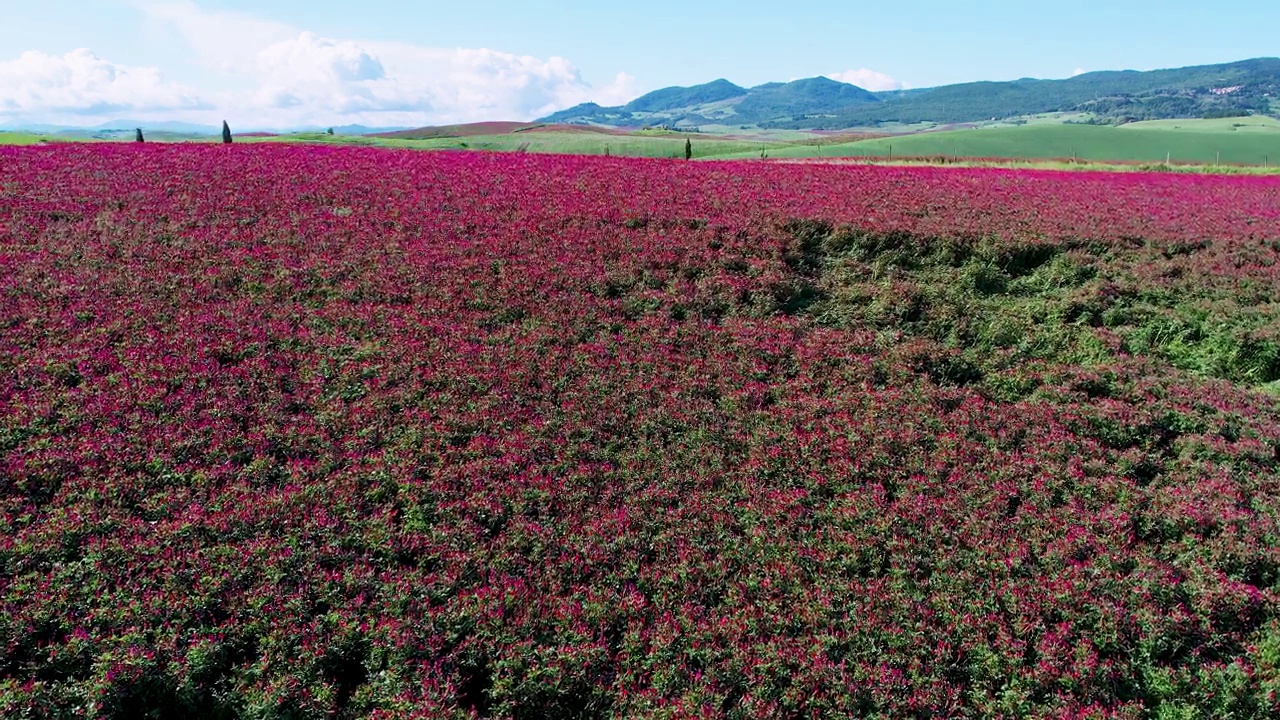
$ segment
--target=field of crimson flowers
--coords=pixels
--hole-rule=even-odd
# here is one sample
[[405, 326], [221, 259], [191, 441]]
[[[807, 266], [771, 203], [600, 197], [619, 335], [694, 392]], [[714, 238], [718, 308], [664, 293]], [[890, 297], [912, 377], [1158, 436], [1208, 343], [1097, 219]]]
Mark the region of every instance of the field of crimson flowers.
[[1276, 717], [1280, 698], [1280, 178], [715, 163], [284, 146], [98, 145], [0, 150], [0, 716], [277, 718]]

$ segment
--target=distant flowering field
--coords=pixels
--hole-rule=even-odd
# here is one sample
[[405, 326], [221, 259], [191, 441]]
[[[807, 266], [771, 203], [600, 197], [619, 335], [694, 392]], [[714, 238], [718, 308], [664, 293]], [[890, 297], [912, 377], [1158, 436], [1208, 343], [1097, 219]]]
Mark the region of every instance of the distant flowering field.
[[284, 146], [96, 145], [0, 149], [0, 716], [281, 718], [1276, 717], [1280, 696], [1280, 179], [1264, 178], [686, 162]]

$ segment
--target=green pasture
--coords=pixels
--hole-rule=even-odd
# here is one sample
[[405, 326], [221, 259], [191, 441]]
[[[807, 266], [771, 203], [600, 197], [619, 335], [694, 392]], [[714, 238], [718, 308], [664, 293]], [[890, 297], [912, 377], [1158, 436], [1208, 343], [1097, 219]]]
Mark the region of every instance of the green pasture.
[[40, 134], [24, 132], [4, 131], [0, 131], [0, 145], [29, 145], [36, 144], [42, 141], [54, 140], [49, 136]]
[[695, 157], [717, 157], [729, 154], [755, 151], [757, 158], [761, 142], [721, 138], [710, 134], [661, 133], [641, 133], [630, 135], [615, 135], [587, 132], [547, 132], [528, 131], [505, 134], [413, 140], [350, 136], [331, 136], [321, 133], [304, 133], [258, 138], [242, 138], [246, 142], [311, 142], [441, 150], [445, 149], [597, 155], [606, 154], [634, 157], [683, 157], [686, 138], [691, 141]]
[[775, 143], [798, 142], [812, 139], [821, 135], [808, 130], [770, 129], [762, 129], [755, 126], [743, 126], [726, 123], [726, 124], [699, 125], [703, 135], [718, 136], [727, 136], [731, 138], [756, 142]]
[[985, 128], [1010, 127], [1016, 127], [1030, 125], [1059, 125], [1069, 122], [1081, 123], [1089, 120], [1093, 117], [1090, 113], [1072, 112], [1053, 112], [1018, 117], [980, 123], [978, 125]]
[[[1193, 132], [1183, 132], [1158, 127], [1154, 129], [1065, 124], [1012, 126], [923, 133], [822, 146], [797, 146], [767, 149], [770, 158], [859, 157], [891, 158], [907, 156], [1034, 159], [1074, 158], [1087, 161], [1157, 163], [1215, 164], [1270, 165], [1280, 164], [1280, 133], [1205, 129]], [[760, 146], [752, 153], [745, 152], [733, 157], [758, 157]]]
[[[37, 133], [21, 131], [0, 131], [0, 145], [28, 145], [43, 142], [133, 142], [135, 138], [135, 129], [122, 130], [78, 131], [62, 131], [54, 133]], [[186, 142], [215, 142], [220, 140], [220, 136], [164, 131], [155, 131], [149, 132], [144, 129], [145, 141], [163, 143]]]
[[523, 132], [514, 134], [420, 141], [416, 146], [435, 149], [460, 149], [575, 154], [610, 155], [637, 157], [683, 157], [686, 138], [691, 141], [694, 157], [710, 157], [751, 151], [759, 146], [759, 142], [725, 139], [702, 135], [612, 135], [591, 133], [539, 132]]
[[1263, 115], [1244, 117], [1201, 119], [1173, 119], [1136, 122], [1118, 126], [1121, 130], [1166, 130], [1184, 132], [1234, 133], [1276, 133], [1280, 138], [1280, 120]]
[[[1140, 163], [1116, 161], [1053, 160], [1029, 158], [1023, 159], [979, 158], [951, 160], [935, 157], [909, 157], [890, 160], [873, 156], [835, 158], [834, 161], [852, 161], [858, 164], [872, 164], [882, 166], [941, 166], [957, 168], [966, 167], [1078, 171], [1143, 172], [1167, 172], [1187, 174], [1240, 175], [1280, 175], [1280, 168], [1273, 165], [1269, 167], [1237, 165]], [[806, 159], [795, 159], [794, 162], [802, 162]]]
[[[836, 142], [813, 133], [749, 131], [738, 137], [711, 132], [695, 133], [644, 131], [627, 134], [530, 130], [512, 133], [424, 139], [396, 139], [308, 132], [264, 137], [236, 136], [236, 142], [293, 142], [426, 149], [440, 149], [628, 156], [633, 157], [683, 157], [685, 140], [692, 141], [694, 157], [703, 159], [808, 158], [864, 158], [881, 162], [917, 158], [944, 159], [949, 162], [963, 162], [967, 158], [997, 158], [1040, 163], [1073, 158], [1076, 162], [1160, 164], [1170, 160], [1174, 165], [1275, 167], [1280, 164], [1280, 121], [1264, 116], [1202, 120], [1166, 120], [1135, 123], [1119, 127], [1076, 124], [1051, 124], [1047, 115], [1042, 122], [945, 131], [923, 132], [849, 142]], [[91, 138], [19, 132], [0, 132], [0, 144], [33, 144], [41, 141], [86, 140], [129, 141], [133, 133], [99, 134]], [[146, 135], [149, 141], [166, 142], [182, 141], [219, 142], [219, 137], [158, 132]]]

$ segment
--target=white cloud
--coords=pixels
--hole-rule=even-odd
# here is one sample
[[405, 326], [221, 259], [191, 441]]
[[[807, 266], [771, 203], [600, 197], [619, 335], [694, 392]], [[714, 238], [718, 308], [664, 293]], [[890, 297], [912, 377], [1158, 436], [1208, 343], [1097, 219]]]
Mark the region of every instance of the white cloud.
[[255, 125], [270, 126], [348, 122], [383, 125], [439, 124], [483, 120], [528, 120], [587, 100], [619, 105], [637, 96], [634, 77], [621, 72], [605, 87], [589, 86], [572, 63], [561, 57], [539, 58], [482, 48], [434, 48], [402, 43], [321, 37], [298, 28], [249, 15], [207, 10], [188, 0], [130, 0], [153, 23], [180, 36], [201, 66], [230, 73], [248, 92], [224, 92], [214, 96], [215, 104], [228, 116], [250, 118]]
[[99, 57], [87, 49], [77, 49], [60, 56], [33, 51], [26, 52], [12, 60], [0, 61], [0, 117], [53, 121], [70, 116], [98, 116], [202, 108], [202, 103], [191, 89], [165, 81], [159, 68], [117, 65]]
[[371, 43], [367, 46], [378, 54], [387, 68], [387, 77], [374, 88], [381, 98], [401, 107], [411, 107], [417, 101], [430, 107], [442, 123], [484, 119], [530, 119], [589, 100], [621, 103], [635, 98], [634, 77], [620, 72], [611, 84], [596, 89], [583, 81], [577, 69], [566, 59], [554, 56], [545, 60], [488, 49], [439, 49], [396, 43]]
[[253, 104], [263, 108], [278, 110], [292, 109], [294, 113], [322, 108], [339, 115], [379, 109], [379, 104], [374, 92], [374, 83], [385, 78], [385, 70], [380, 60], [356, 44], [325, 39], [308, 32], [301, 32], [297, 37], [270, 45], [258, 52], [252, 74], [258, 87], [252, 98]]
[[188, 46], [202, 66], [212, 69], [235, 72], [253, 71], [257, 54], [266, 47], [297, 37], [300, 31], [289, 25], [242, 13], [205, 10], [190, 0], [129, 0], [156, 30], [167, 33], [176, 32]]
[[849, 70], [828, 75], [830, 79], [851, 84], [872, 91], [883, 91], [904, 89], [908, 86], [884, 73], [865, 68]]
[[1072, 73], [1071, 77], [1075, 77], [1084, 74], [1089, 71], [1082, 68], [1076, 68]]
[[352, 42], [339, 42], [318, 37], [308, 32], [303, 32], [296, 38], [271, 45], [258, 53], [257, 58], [264, 77], [278, 81], [295, 81], [301, 83], [329, 83], [358, 82], [384, 78], [384, 70], [380, 61]]
[[625, 72], [618, 72], [611, 84], [598, 88], [593, 88], [590, 97], [583, 97], [579, 102], [593, 101], [603, 106], [614, 106], [626, 104], [643, 94], [636, 84], [637, 77]]

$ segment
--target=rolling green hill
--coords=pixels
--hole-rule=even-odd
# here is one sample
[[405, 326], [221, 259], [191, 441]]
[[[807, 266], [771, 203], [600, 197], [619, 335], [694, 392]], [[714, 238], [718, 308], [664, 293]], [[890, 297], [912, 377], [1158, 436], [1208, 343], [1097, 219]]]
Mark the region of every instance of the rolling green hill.
[[36, 144], [43, 141], [48, 141], [54, 139], [45, 135], [18, 131], [0, 131], [0, 145], [27, 145]]
[[[439, 150], [466, 150], [674, 158], [683, 157], [686, 140], [691, 140], [694, 158], [708, 158], [749, 152], [752, 157], [758, 157], [761, 142], [715, 135], [657, 131], [620, 132], [616, 131], [595, 131], [585, 128], [532, 125], [523, 123], [475, 123], [369, 135], [332, 135], [322, 132], [302, 132], [278, 134], [247, 134], [236, 136], [236, 143], [299, 143]], [[132, 138], [116, 134], [70, 138], [32, 133], [0, 131], [0, 145], [27, 145], [43, 141], [112, 142], [132, 142]], [[185, 137], [174, 133], [155, 133], [154, 142], [220, 142], [220, 136]], [[768, 147], [785, 147], [780, 143], [765, 142]]]
[[551, 123], [582, 122], [586, 121], [612, 125], [665, 124], [674, 124], [691, 116], [701, 118], [699, 112], [727, 104], [753, 93], [724, 79], [719, 79], [706, 84], [689, 87], [669, 87], [646, 94], [622, 106], [606, 108], [594, 103], [585, 103], [542, 118], [539, 122]]
[[[631, 157], [682, 157], [686, 140], [691, 140], [695, 159], [744, 154], [758, 158], [760, 143], [709, 135], [668, 132], [611, 133], [607, 132], [572, 132], [554, 128], [487, 134], [469, 134], [464, 132], [472, 126], [454, 126], [463, 129], [464, 134], [444, 137], [329, 136], [323, 133], [296, 133], [265, 137], [243, 138], [243, 142], [291, 142], [407, 148], [429, 150], [457, 150], [626, 156]], [[783, 147], [771, 143], [769, 147]]]
[[1139, 129], [1146, 130], [1168, 130], [1185, 132], [1268, 133], [1280, 139], [1280, 120], [1270, 116], [1254, 115], [1256, 116], [1208, 119], [1174, 119], [1143, 121], [1120, 125], [1118, 129], [1131, 130]]
[[881, 95], [882, 103], [873, 107], [858, 107], [825, 117], [806, 116], [769, 126], [832, 129], [873, 125], [885, 122], [914, 123], [918, 122], [961, 123], [1050, 112], [1089, 112], [1106, 124], [1155, 119], [1272, 112], [1272, 99], [1280, 96], [1280, 58], [1261, 58], [1226, 64], [1148, 71], [1107, 71], [1087, 73], [1063, 80], [1024, 79], [1008, 82], [982, 82], [951, 85], [907, 93]]
[[[945, 161], [999, 158], [1040, 161], [1073, 158], [1082, 161], [1156, 164], [1169, 160], [1176, 164], [1280, 166], [1280, 121], [1264, 117], [1247, 118], [1140, 122], [1118, 127], [1074, 124], [1037, 124], [915, 133], [849, 141], [827, 136], [769, 131], [756, 138], [685, 132], [598, 130], [584, 127], [544, 126], [503, 131], [501, 123], [482, 123], [420, 130], [381, 136], [332, 135], [312, 132], [237, 137], [237, 143], [308, 143], [408, 148], [428, 150], [467, 150], [682, 158], [685, 140], [691, 140], [695, 159], [785, 158], [931, 158]], [[0, 145], [58, 141], [64, 138], [30, 133], [0, 132]], [[175, 141], [157, 132], [156, 142]], [[123, 138], [106, 138], [113, 142], [128, 142]], [[206, 137], [203, 142], [216, 142], [218, 138]]]
[[560, 123], [591, 123], [618, 126], [654, 125], [697, 126], [720, 122], [741, 125], [753, 125], [790, 119], [804, 113], [823, 114], [838, 113], [848, 108], [881, 102], [876, 95], [856, 86], [822, 77], [815, 77], [784, 83], [769, 83], [746, 90], [723, 79], [689, 88], [675, 87], [661, 89], [645, 95], [623, 106], [602, 107], [594, 103], [583, 104], [542, 118], [539, 122]]
[[853, 106], [878, 104], [880, 100], [874, 94], [853, 85], [822, 77], [799, 80], [749, 94], [734, 108], [738, 115], [744, 117], [767, 118], [789, 117], [797, 113], [818, 114], [833, 112]]
[[[539, 132], [531, 131], [522, 133], [427, 140], [418, 141], [406, 146], [428, 149], [455, 149], [601, 155], [644, 157], [683, 157], [684, 145], [688, 136], [684, 134], [614, 135], [594, 133]], [[739, 153], [758, 153], [759, 143], [706, 136], [692, 136], [692, 144], [695, 157], [716, 157]]]
[[638, 112], [658, 113], [727, 100], [747, 95], [749, 91], [722, 78], [709, 83], [686, 88], [682, 87], [671, 87], [649, 93], [623, 106], [624, 111], [633, 113]]
[[825, 78], [813, 78], [786, 83], [769, 83], [746, 90], [725, 80], [687, 88], [665, 88], [618, 107], [602, 107], [591, 102], [549, 116], [543, 121], [624, 126], [664, 124], [689, 127], [723, 124], [778, 129], [830, 130], [924, 123], [959, 124], [1047, 113], [1085, 113], [1097, 124], [1116, 124], [1153, 119], [1223, 117], [1280, 112], [1280, 58], [1260, 58], [1225, 64], [1147, 71], [1106, 71], [1086, 73], [1067, 79], [1023, 79], [1006, 82], [976, 82], [930, 88], [876, 93]]

